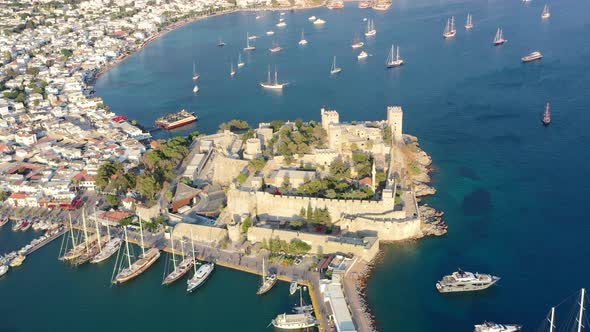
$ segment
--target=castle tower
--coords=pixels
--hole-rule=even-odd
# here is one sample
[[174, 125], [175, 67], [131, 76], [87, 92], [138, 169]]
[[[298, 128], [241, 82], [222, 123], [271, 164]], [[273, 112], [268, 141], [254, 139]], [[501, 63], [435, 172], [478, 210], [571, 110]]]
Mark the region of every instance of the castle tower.
[[387, 122], [391, 129], [392, 142], [397, 143], [402, 142], [402, 137], [403, 133], [402, 129], [403, 119], [403, 109], [399, 106], [388, 106], [387, 111]]
[[331, 124], [339, 124], [339, 113], [333, 110], [327, 110], [323, 108], [321, 110], [321, 120], [322, 128], [328, 131], [329, 128]]

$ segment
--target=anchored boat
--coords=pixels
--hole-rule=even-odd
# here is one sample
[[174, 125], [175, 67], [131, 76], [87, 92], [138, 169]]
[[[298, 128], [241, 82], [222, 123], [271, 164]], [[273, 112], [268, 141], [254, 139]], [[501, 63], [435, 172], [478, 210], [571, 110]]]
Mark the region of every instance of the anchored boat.
[[511, 324], [499, 324], [491, 322], [485, 322], [482, 324], [475, 325], [475, 329], [474, 332], [515, 332], [520, 331], [522, 327], [521, 325]]
[[483, 290], [488, 288], [497, 283], [501, 279], [499, 277], [488, 274], [483, 274], [467, 272], [460, 269], [456, 272], [454, 272], [450, 275], [444, 276], [436, 285], [437, 290], [442, 293], [453, 292], [461, 292]]
[[169, 285], [179, 279], [187, 273], [195, 263], [194, 256], [185, 256], [184, 249], [184, 243], [181, 239], [181, 246], [182, 260], [180, 264], [176, 265], [176, 261], [174, 249], [174, 240], [175, 239], [171, 238], [172, 252], [172, 260], [174, 268], [173, 271], [168, 274], [164, 279], [162, 283], [164, 285]]
[[550, 106], [549, 101], [546, 105], [546, 108], [543, 117], [542, 122], [544, 126], [548, 126], [551, 122]]
[[336, 56], [333, 57], [333, 62], [331, 67], [330, 74], [332, 74], [332, 75], [340, 73], [342, 70], [342, 68], [336, 66]]
[[404, 60], [400, 58], [399, 51], [399, 46], [397, 46], [395, 56], [394, 53], [394, 45], [392, 45], [388, 58], [386, 62], [386, 66], [387, 68], [391, 68], [400, 66], [404, 64]]
[[278, 80], [278, 73], [275, 65], [275, 68], [274, 83], [271, 79], [270, 66], [268, 68], [268, 77], [266, 82], [261, 82], [259, 83], [262, 88], [278, 90], [283, 89], [283, 87], [287, 85], [289, 83], [279, 83]]
[[500, 28], [498, 28], [497, 32], [494, 38], [494, 43], [493, 41], [494, 46], [498, 46], [504, 44], [507, 40], [504, 38], [502, 29]]
[[132, 263], [131, 260], [131, 256], [129, 248], [129, 243], [127, 233], [127, 227], [124, 228], [126, 247], [126, 253], [128, 266], [120, 271], [112, 281], [114, 284], [126, 282], [138, 276], [148, 269], [160, 256], [160, 249], [153, 247], [146, 251], [145, 252], [144, 244], [142, 224], [140, 219], [140, 232], [142, 253], [136, 261]]
[[[190, 293], [202, 285], [209, 277], [213, 271], [215, 266], [214, 263], [205, 263], [200, 266], [198, 270], [195, 263], [193, 266], [195, 271], [193, 276], [187, 282], [187, 292]], [[192, 247], [193, 257], [196, 257], [195, 253], [193, 236], [192, 235], [192, 229], [191, 232], [191, 241]]]
[[454, 20], [454, 16], [451, 17], [451, 18], [447, 20], [447, 25], [446, 23], [445, 29], [443, 33], [443, 37], [446, 38], [450, 38], [455, 37], [456, 33], [455, 25]]
[[534, 61], [539, 60], [543, 58], [543, 56], [539, 51], [535, 51], [522, 58], [521, 59], [523, 63], [531, 62]]
[[261, 284], [257, 292], [257, 295], [262, 295], [268, 292], [275, 284], [277, 280], [277, 275], [273, 273], [267, 275], [267, 272], [265, 266], [265, 260], [263, 257], [262, 271], [262, 275]]
[[465, 25], [465, 29], [468, 30], [472, 29], [473, 27], [472, 15], [470, 14], [467, 15], [467, 20]]

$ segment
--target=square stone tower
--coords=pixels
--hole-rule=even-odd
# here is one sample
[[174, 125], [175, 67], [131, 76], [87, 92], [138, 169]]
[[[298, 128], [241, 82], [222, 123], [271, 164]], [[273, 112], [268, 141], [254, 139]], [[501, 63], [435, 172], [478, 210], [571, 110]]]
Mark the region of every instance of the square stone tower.
[[339, 124], [339, 115], [337, 111], [333, 110], [327, 110], [323, 108], [321, 110], [321, 123], [323, 128], [324, 128], [327, 132], [331, 124]]
[[402, 142], [402, 137], [403, 133], [402, 129], [403, 119], [403, 109], [399, 106], [388, 106], [387, 111], [387, 122], [391, 129], [391, 134], [393, 142], [398, 143]]

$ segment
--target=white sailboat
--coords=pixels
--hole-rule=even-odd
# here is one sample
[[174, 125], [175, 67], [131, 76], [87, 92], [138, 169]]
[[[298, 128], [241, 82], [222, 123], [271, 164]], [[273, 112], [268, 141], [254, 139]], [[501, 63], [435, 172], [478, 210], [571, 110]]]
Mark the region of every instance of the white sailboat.
[[241, 56], [241, 52], [238, 57], [237, 67], [240, 68], [242, 68], [245, 64], [242, 59]]
[[281, 89], [289, 83], [279, 83], [278, 78], [278, 72], [275, 65], [275, 68], [274, 83], [271, 79], [270, 66], [269, 64], [268, 71], [268, 77], [266, 82], [261, 82], [259, 83], [262, 88], [278, 90]]
[[199, 91], [199, 87], [195, 84], [193, 88], [193, 93], [195, 93], [195, 94]]
[[246, 48], [245, 46], [244, 51], [252, 51], [256, 49], [257, 48], [253, 45], [250, 45], [249, 40], [250, 42], [249, 35], [247, 32], [246, 44]]
[[374, 21], [371, 19], [370, 19], [367, 24], [367, 31], [365, 32], [365, 36], [367, 37], [371, 37], [375, 36], [377, 31], [376, 30], [374, 26]]
[[136, 261], [132, 263], [129, 246], [129, 242], [127, 232], [127, 226], [124, 227], [125, 240], [126, 244], [126, 253], [128, 266], [120, 271], [112, 281], [114, 284], [126, 282], [138, 276], [148, 269], [160, 256], [160, 250], [155, 247], [150, 248], [149, 250], [145, 251], [144, 244], [143, 229], [141, 219], [139, 221], [142, 253]]
[[194, 256], [185, 256], [184, 249], [184, 243], [181, 239], [181, 249], [182, 259], [180, 264], [176, 265], [176, 261], [174, 247], [174, 240], [172, 236], [171, 238], [172, 256], [172, 260], [174, 268], [173, 271], [168, 274], [164, 279], [162, 283], [164, 285], [169, 285], [179, 279], [187, 273], [195, 263]]
[[[200, 266], [198, 270], [196, 267], [196, 264], [193, 264], [194, 268], [194, 275], [187, 282], [187, 292], [191, 292], [202, 285], [210, 276], [214, 269], [214, 263], [205, 263]], [[193, 255], [196, 258], [194, 246], [194, 242], [192, 234], [192, 229], [191, 231], [191, 240]]]
[[472, 29], [473, 27], [472, 15], [470, 14], [467, 15], [467, 20], [465, 25], [465, 29], [468, 30]]
[[331, 67], [330, 74], [332, 74], [332, 75], [340, 73], [342, 70], [342, 68], [336, 66], [336, 56], [333, 57], [333, 62]]
[[236, 72], [233, 65], [233, 61], [230, 65], [230, 77], [234, 78], [233, 77], [235, 76]]
[[276, 53], [281, 51], [283, 49], [275, 42], [273, 42], [273, 47], [272, 47], [268, 50], [272, 53]]
[[192, 79], [195, 81], [197, 81], [200, 77], [201, 76], [197, 73], [196, 69], [196, 65], [194, 61], [193, 62], [193, 75]]
[[326, 21], [322, 19], [318, 18], [312, 22], [314, 23], [312, 24], [317, 25], [322, 25], [326, 23]]
[[546, 19], [550, 18], [551, 15], [549, 9], [548, 5], [545, 5], [543, 9], [542, 16], [541, 14], [542, 19]]
[[494, 46], [498, 46], [503, 44], [508, 40], [504, 39], [503, 32], [501, 28], [498, 28], [498, 29], [493, 42]]
[[[396, 49], [392, 44], [391, 48], [386, 64], [387, 68], [391, 68], [400, 66], [404, 64], [404, 60], [400, 58], [399, 51], [399, 47], [398, 45]], [[394, 56], [394, 47], [396, 51]]]
[[270, 36], [274, 35], [274, 31], [270, 30], [266, 32], [266, 35]]
[[120, 249], [122, 243], [121, 239], [117, 237], [111, 238], [109, 225], [107, 223], [107, 234], [108, 242], [103, 246], [101, 251], [95, 256], [90, 260], [90, 263], [95, 264], [99, 263], [109, 258], [116, 252]]
[[367, 58], [368, 57], [368, 53], [365, 51], [361, 51], [361, 53], [357, 56], [358, 60], [362, 60]]
[[358, 34], [355, 34], [355, 38], [353, 44], [350, 46], [354, 49], [361, 48], [365, 45], [364, 44], [362, 41], [360, 41]]
[[261, 284], [257, 292], [257, 295], [262, 295], [269, 291], [274, 285], [276, 283], [277, 279], [277, 275], [273, 273], [268, 275], [266, 270], [264, 257], [263, 256], [262, 267], [262, 275]]
[[299, 45], [303, 45], [302, 46], [307, 44], [309, 42], [305, 39], [304, 35], [304, 31], [302, 31], [301, 36], [301, 38], [299, 42], [298, 43]]
[[446, 23], [445, 29], [443, 33], [443, 37], [446, 38], [451, 38], [455, 36], [456, 35], [456, 31], [454, 21], [454, 16], [451, 17], [451, 18], [447, 20], [447, 25]]

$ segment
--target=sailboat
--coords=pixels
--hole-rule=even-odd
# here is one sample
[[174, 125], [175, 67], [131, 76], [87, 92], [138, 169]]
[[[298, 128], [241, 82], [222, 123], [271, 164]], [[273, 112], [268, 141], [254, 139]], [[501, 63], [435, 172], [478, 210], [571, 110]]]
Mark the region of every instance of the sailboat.
[[274, 83], [271, 79], [270, 66], [269, 64], [268, 71], [268, 77], [266, 82], [261, 82], [259, 83], [262, 88], [271, 89], [277, 89], [275, 90], [281, 89], [289, 83], [279, 83], [278, 80], [278, 73], [275, 65], [275, 72]]
[[275, 42], [273, 42], [273, 47], [269, 49], [271, 53], [276, 53], [281, 51], [283, 49]]
[[[187, 282], [187, 292], [191, 292], [202, 285], [208, 278], [214, 270], [215, 264], [213, 263], [205, 263], [200, 266], [199, 269], [196, 268], [196, 264], [193, 264], [194, 268], [194, 275]], [[193, 256], [196, 257], [195, 253], [193, 236], [192, 235], [192, 229], [191, 232], [191, 242], [192, 246]]]
[[549, 9], [548, 5], [545, 5], [543, 9], [542, 16], [541, 14], [542, 19], [546, 19], [550, 18], [551, 15]]
[[361, 48], [365, 45], [364, 44], [361, 40], [360, 42], [359, 35], [357, 34], [355, 34], [355, 37], [352, 45], [351, 45], [353, 49]]
[[225, 41], [224, 43], [220, 37], [219, 40], [219, 41], [217, 45], [219, 47], [224, 47], [226, 45]]
[[443, 37], [446, 38], [451, 38], [455, 36], [456, 35], [456, 31], [454, 23], [454, 16], [451, 17], [451, 18], [447, 20], [447, 25], [446, 23], [445, 29], [443, 33]]
[[195, 263], [194, 256], [185, 256], [184, 249], [184, 243], [181, 239], [181, 246], [182, 260], [180, 264], [176, 265], [175, 253], [174, 248], [174, 240], [172, 236], [171, 238], [172, 256], [172, 260], [174, 268], [173, 271], [168, 274], [164, 279], [162, 283], [164, 285], [169, 285], [176, 281], [187, 273]]
[[342, 68], [336, 66], [336, 56], [334, 56], [332, 66], [330, 72], [332, 75], [340, 73], [342, 70]]
[[68, 250], [58, 259], [63, 260], [72, 260], [78, 257], [83, 254], [86, 249], [86, 243], [84, 242], [77, 243], [71, 219], [71, 215], [68, 215], [69, 219], [70, 237], [72, 248]]
[[127, 232], [127, 226], [124, 227], [124, 231], [126, 246], [126, 253], [128, 266], [120, 271], [112, 281], [114, 284], [126, 282], [138, 276], [148, 269], [160, 256], [160, 250], [155, 247], [150, 248], [149, 250], [145, 251], [144, 244], [143, 229], [141, 219], [139, 221], [142, 253], [136, 261], [132, 263]]
[[386, 68], [391, 68], [400, 66], [404, 64], [404, 60], [400, 58], [399, 53], [399, 46], [397, 46], [396, 51], [394, 56], [394, 45], [392, 45], [391, 48], [386, 64]]
[[193, 93], [197, 93], [199, 91], [199, 87], [195, 84], [193, 88]]
[[268, 275], [266, 270], [264, 257], [263, 256], [262, 267], [262, 275], [261, 284], [257, 292], [257, 295], [262, 295], [269, 291], [274, 285], [276, 283], [277, 279], [277, 275], [273, 273]]
[[237, 67], [240, 68], [242, 68], [245, 64], [242, 60], [241, 56], [241, 52], [238, 57]]
[[90, 260], [90, 263], [94, 264], [99, 263], [109, 258], [116, 252], [119, 250], [122, 243], [121, 239], [117, 237], [111, 238], [109, 225], [107, 223], [107, 234], [108, 242], [102, 247], [101, 251]]
[[303, 45], [302, 46], [307, 44], [309, 42], [305, 39], [304, 35], [304, 31], [302, 31], [301, 36], [301, 38], [299, 42], [298, 43], [299, 45]]
[[247, 32], [247, 38], [246, 40], [247, 44], [245, 48], [244, 47], [244, 51], [252, 51], [256, 49], [257, 48], [253, 45], [250, 45], [249, 40], [250, 42], [249, 35]]
[[[318, 323], [314, 316], [312, 316], [311, 312], [306, 311], [301, 313], [289, 314], [285, 313], [277, 315], [276, 318], [271, 321], [271, 324], [275, 327], [281, 329], [291, 330], [302, 329], [312, 327], [317, 325]], [[300, 307], [304, 307], [303, 303], [302, 292], [300, 287]]]
[[201, 76], [197, 73], [196, 68], [195, 62], [193, 60], [193, 75], [192, 79], [195, 81], [197, 81], [200, 77]]
[[374, 26], [374, 23], [372, 19], [369, 19], [367, 25], [367, 31], [365, 32], [365, 36], [368, 37], [372, 37], [376, 35], [376, 30]]
[[368, 53], [365, 51], [361, 51], [361, 53], [357, 56], [358, 60], [362, 60], [367, 58], [368, 57]]
[[98, 222], [95, 222], [96, 230], [95, 236], [91, 239], [88, 235], [87, 225], [86, 223], [85, 212], [83, 209], [82, 214], [83, 226], [85, 242], [86, 246], [85, 245], [86, 250], [81, 255], [72, 260], [73, 265], [81, 265], [89, 261], [98, 254], [102, 250], [102, 246], [101, 242], [105, 243], [108, 241], [108, 237], [101, 238], [99, 229]]
[[472, 15], [470, 14], [467, 15], [467, 20], [465, 25], [465, 29], [468, 30], [472, 29], [473, 28]]
[[544, 126], [548, 126], [551, 122], [550, 106], [549, 101], [546, 105], [546, 108], [543, 117], [542, 122]]
[[230, 68], [230, 76], [233, 78], [235, 76], [236, 72], [234, 68], [233, 63], [231, 63]]
[[501, 28], [498, 28], [497, 32], [494, 38], [494, 43], [493, 41], [494, 46], [498, 46], [503, 44], [508, 40], [504, 39], [503, 33]]

